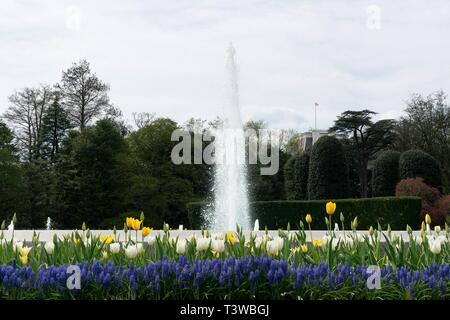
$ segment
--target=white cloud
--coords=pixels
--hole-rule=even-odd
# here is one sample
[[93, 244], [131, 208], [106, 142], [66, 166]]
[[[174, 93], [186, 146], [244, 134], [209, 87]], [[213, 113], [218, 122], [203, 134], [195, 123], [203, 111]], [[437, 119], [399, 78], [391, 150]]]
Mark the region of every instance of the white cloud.
[[[327, 128], [339, 113], [350, 108], [370, 108], [385, 116], [398, 116], [404, 107], [404, 102], [412, 92], [428, 93], [441, 88], [450, 92], [450, 76], [446, 70], [450, 57], [447, 53], [450, 46], [445, 40], [450, 28], [450, 4], [445, 1], [388, 1], [366, 2], [291, 1], [121, 1], [117, 0], [87, 1], [59, 1], [55, 0], [33, 1], [1, 0], [0, 9], [0, 113], [6, 109], [8, 96], [16, 89], [26, 86], [58, 82], [62, 71], [81, 58], [88, 59], [96, 73], [111, 85], [111, 99], [129, 115], [135, 111], [149, 111], [183, 122], [190, 117], [214, 118], [220, 110], [224, 77], [225, 52], [230, 40], [235, 44], [240, 68], [240, 89], [243, 118], [264, 119], [273, 127], [286, 126], [304, 130], [314, 126], [314, 102], [318, 101], [318, 126]], [[371, 4], [381, 8], [380, 29], [367, 28], [367, 8]]]

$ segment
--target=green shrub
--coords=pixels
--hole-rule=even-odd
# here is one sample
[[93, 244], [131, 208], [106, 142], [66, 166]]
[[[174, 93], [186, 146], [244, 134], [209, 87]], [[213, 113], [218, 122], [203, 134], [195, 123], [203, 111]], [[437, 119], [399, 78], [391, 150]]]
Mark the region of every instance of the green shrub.
[[296, 160], [296, 156], [293, 156], [289, 158], [284, 167], [284, 175], [285, 177], [284, 182], [285, 194], [287, 199], [292, 200], [290, 199], [295, 199], [294, 184], [294, 167]]
[[[421, 199], [418, 197], [381, 197], [379, 198], [351, 199], [341, 199], [335, 200], [337, 207], [336, 212], [333, 217], [333, 222], [338, 222], [340, 227], [339, 216], [341, 211], [344, 213], [346, 229], [350, 229], [350, 223], [357, 215], [358, 219], [358, 229], [367, 229], [371, 226], [376, 227], [378, 223], [385, 229], [389, 223], [392, 229], [404, 230], [407, 224], [417, 229], [419, 226], [421, 207]], [[252, 223], [257, 219], [259, 219], [260, 228], [276, 229], [281, 228], [285, 228], [289, 222], [293, 229], [297, 227], [300, 219], [304, 221], [304, 217], [309, 213], [313, 216], [312, 229], [326, 229], [325, 220], [326, 213], [325, 208], [326, 200], [313, 200], [311, 201], [258, 201], [250, 203], [250, 208], [252, 216]], [[204, 221], [200, 213], [207, 204], [205, 202], [188, 203], [188, 208], [189, 220], [193, 229], [200, 229]]]
[[348, 170], [345, 159], [345, 156], [342, 144], [335, 137], [325, 136], [319, 139], [314, 145], [311, 152], [309, 167], [308, 188], [308, 195], [310, 199], [344, 198], [348, 196], [348, 188], [349, 184], [348, 179]]
[[309, 169], [309, 154], [303, 154], [305, 155], [291, 157], [287, 162], [284, 168], [285, 186], [286, 199], [290, 200], [303, 200], [308, 198], [308, 193], [307, 188]]
[[409, 150], [400, 155], [399, 165], [399, 169], [400, 179], [414, 178], [419, 177], [423, 178], [425, 183], [430, 186], [435, 187], [442, 187], [442, 175], [440, 166], [436, 159], [429, 154], [419, 150]]
[[399, 166], [400, 152], [389, 150], [380, 154], [377, 158], [374, 164], [373, 172], [372, 189], [372, 193], [374, 197], [385, 196], [391, 196], [395, 195], [395, 189], [396, 185], [399, 181]]

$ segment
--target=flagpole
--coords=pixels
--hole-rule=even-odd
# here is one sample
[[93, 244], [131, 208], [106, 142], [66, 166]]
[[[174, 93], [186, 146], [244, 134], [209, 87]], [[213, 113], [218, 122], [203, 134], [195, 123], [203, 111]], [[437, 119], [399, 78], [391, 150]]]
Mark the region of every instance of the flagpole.
[[318, 104], [316, 102], [315, 104], [315, 130], [317, 130], [317, 108]]

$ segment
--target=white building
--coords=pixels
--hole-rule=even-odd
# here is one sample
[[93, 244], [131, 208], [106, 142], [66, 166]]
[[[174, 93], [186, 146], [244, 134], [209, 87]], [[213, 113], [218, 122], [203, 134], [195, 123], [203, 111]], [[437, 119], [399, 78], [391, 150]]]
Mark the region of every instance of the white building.
[[300, 147], [302, 151], [305, 151], [310, 150], [315, 143], [320, 137], [325, 136], [336, 136], [336, 132], [330, 132], [327, 130], [313, 129], [313, 130], [306, 132], [300, 134]]

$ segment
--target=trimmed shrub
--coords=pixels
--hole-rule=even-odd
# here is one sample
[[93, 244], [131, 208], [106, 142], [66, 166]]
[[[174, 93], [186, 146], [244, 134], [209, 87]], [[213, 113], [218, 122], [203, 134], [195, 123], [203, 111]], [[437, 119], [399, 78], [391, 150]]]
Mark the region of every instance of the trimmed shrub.
[[295, 177], [294, 171], [294, 167], [296, 160], [296, 156], [293, 156], [289, 158], [284, 167], [284, 177], [285, 175], [284, 185], [286, 198], [290, 200], [295, 198], [294, 176]]
[[414, 178], [419, 177], [423, 178], [425, 183], [430, 186], [435, 187], [442, 187], [442, 175], [440, 166], [436, 159], [429, 154], [424, 152], [420, 150], [409, 150], [400, 155], [399, 165], [399, 169], [400, 179]]
[[285, 184], [285, 188], [286, 198], [289, 200], [303, 200], [308, 198], [308, 193], [307, 188], [309, 169], [309, 154], [303, 154], [305, 155], [291, 157], [287, 162], [284, 168]]
[[399, 181], [399, 166], [400, 152], [389, 150], [384, 152], [379, 155], [374, 163], [373, 173], [372, 188], [372, 193], [374, 197], [383, 196], [391, 196], [395, 195], [395, 191], [396, 185]]
[[[377, 227], [378, 223], [385, 229], [389, 223], [392, 229], [404, 230], [407, 224], [414, 228], [419, 228], [419, 218], [421, 210], [421, 199], [418, 197], [383, 197], [379, 198], [351, 199], [341, 199], [335, 200], [337, 207], [336, 212], [333, 217], [333, 222], [338, 222], [340, 227], [339, 216], [342, 211], [346, 219], [345, 223], [346, 229], [350, 229], [350, 223], [357, 215], [358, 219], [358, 229], [368, 229], [370, 226]], [[325, 218], [326, 214], [325, 207], [327, 200], [314, 200], [312, 201], [259, 201], [250, 203], [250, 208], [252, 215], [252, 223], [257, 219], [259, 219], [260, 228], [276, 229], [281, 228], [285, 228], [289, 222], [292, 229], [297, 228], [300, 219], [304, 220], [307, 213], [311, 214], [313, 218], [312, 229], [326, 229]], [[207, 203], [201, 202], [188, 204], [188, 208], [189, 220], [193, 229], [200, 229], [203, 223], [203, 219], [201, 213]]]
[[315, 143], [312, 149], [310, 159], [308, 183], [308, 193], [309, 199], [315, 199], [344, 198], [348, 196], [348, 188], [349, 184], [348, 179], [348, 170], [345, 159], [345, 156], [342, 144], [335, 137], [327, 136], [323, 136]]

